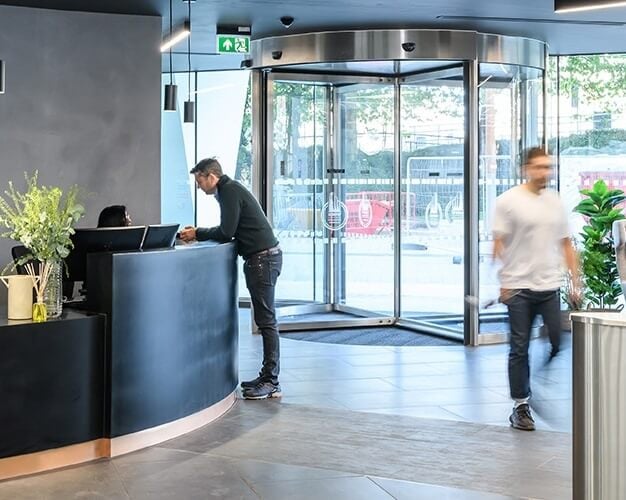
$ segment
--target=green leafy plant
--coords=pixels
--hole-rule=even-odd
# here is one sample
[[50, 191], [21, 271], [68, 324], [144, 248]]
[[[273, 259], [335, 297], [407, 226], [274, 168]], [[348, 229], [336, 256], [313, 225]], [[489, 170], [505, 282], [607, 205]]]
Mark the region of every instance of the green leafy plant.
[[61, 188], [38, 185], [38, 171], [31, 176], [25, 173], [26, 191], [21, 194], [10, 181], [9, 187], [0, 198], [0, 224], [5, 230], [0, 236], [7, 237], [20, 242], [29, 250], [29, 254], [16, 263], [23, 264], [34, 259], [43, 263], [37, 276], [33, 264], [26, 265], [28, 273], [34, 278], [37, 295], [42, 295], [46, 285], [52, 263], [58, 262], [68, 256], [73, 246], [71, 236], [74, 232], [74, 225], [84, 213], [84, 207], [78, 202], [79, 188], [75, 184], [63, 195]]
[[619, 205], [626, 197], [623, 191], [618, 189], [609, 189], [603, 180], [597, 180], [591, 189], [584, 189], [579, 192], [586, 197], [573, 209], [587, 218], [581, 234], [582, 240], [581, 262], [582, 270], [582, 277], [585, 289], [584, 296], [588, 305], [604, 308], [615, 306], [622, 292], [614, 253], [612, 231], [613, 222], [625, 218]]

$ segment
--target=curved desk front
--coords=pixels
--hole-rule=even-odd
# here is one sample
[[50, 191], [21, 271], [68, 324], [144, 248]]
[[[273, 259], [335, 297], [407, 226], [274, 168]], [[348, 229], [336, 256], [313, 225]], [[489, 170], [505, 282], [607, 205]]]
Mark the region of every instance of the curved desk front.
[[91, 254], [87, 260], [88, 313], [66, 311], [60, 319], [42, 323], [24, 322], [18, 325], [0, 321], [0, 399], [0, 408], [0, 479], [26, 474], [100, 458], [116, 456], [167, 440], [205, 425], [227, 411], [234, 404], [238, 377], [238, 331], [236, 249], [234, 243], [218, 244], [208, 242], [155, 251]]

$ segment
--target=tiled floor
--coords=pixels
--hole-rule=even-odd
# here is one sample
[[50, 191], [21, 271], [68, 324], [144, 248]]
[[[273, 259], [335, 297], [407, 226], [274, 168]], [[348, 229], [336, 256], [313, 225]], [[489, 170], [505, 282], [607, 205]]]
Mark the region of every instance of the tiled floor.
[[[93, 498], [130, 499], [292, 499], [460, 499], [537, 498], [553, 500], [571, 498], [571, 379], [569, 338], [562, 355], [546, 368], [541, 367], [545, 346], [536, 341], [533, 347], [534, 360], [533, 391], [539, 430], [531, 434], [509, 429], [507, 420], [511, 407], [508, 395], [506, 369], [506, 346], [465, 347], [375, 347], [312, 343], [285, 338], [282, 342], [282, 400], [240, 402], [220, 420], [193, 433], [152, 448], [111, 460], [36, 476], [0, 483], [0, 500]], [[248, 310], [240, 314], [240, 371], [242, 379], [255, 377], [261, 357], [261, 337], [250, 335]]]
[[[353, 346], [291, 340], [286, 333], [281, 342], [281, 383], [284, 395], [283, 402], [333, 408], [473, 422], [507, 426], [512, 404], [508, 394], [507, 357], [508, 347], [504, 345], [482, 346], [476, 349], [459, 346], [427, 347], [385, 347]], [[531, 356], [533, 402], [538, 429], [571, 432], [571, 361], [570, 334], [564, 336], [562, 353], [546, 367], [543, 362], [548, 348], [542, 339], [533, 341]], [[256, 377], [261, 356], [261, 338], [248, 333], [250, 318], [247, 310], [242, 310], [240, 317], [240, 376], [242, 380]]]

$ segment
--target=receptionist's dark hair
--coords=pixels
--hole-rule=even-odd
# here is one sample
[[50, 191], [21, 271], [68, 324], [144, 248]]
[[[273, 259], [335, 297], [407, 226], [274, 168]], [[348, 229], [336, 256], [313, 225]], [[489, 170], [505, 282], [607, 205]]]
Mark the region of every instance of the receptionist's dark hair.
[[100, 214], [98, 220], [98, 227], [122, 227], [128, 225], [128, 220], [126, 207], [123, 205], [112, 205], [103, 209]]
[[216, 158], [212, 157], [213, 158], [207, 158], [200, 161], [190, 170], [190, 174], [198, 174], [206, 176], [210, 174], [214, 174], [218, 178], [223, 175], [222, 167]]

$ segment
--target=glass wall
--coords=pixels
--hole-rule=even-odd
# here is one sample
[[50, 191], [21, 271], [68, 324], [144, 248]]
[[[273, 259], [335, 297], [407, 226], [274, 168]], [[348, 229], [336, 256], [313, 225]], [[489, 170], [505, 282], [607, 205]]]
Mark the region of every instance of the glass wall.
[[[184, 124], [182, 112], [162, 112], [161, 141], [161, 223], [180, 223], [181, 227], [187, 225], [194, 225], [196, 193], [195, 187], [188, 174], [195, 162], [195, 129], [193, 124]], [[188, 98], [189, 80], [186, 74], [174, 74], [172, 82], [178, 86], [177, 103], [177, 109], [182, 111], [184, 101]], [[162, 81], [163, 85], [170, 83], [170, 75], [163, 75]], [[191, 89], [195, 91], [195, 74], [191, 80]]]
[[[193, 72], [190, 79], [187, 73], [173, 74], [174, 83], [178, 85], [177, 112], [162, 112], [161, 211], [161, 222], [179, 222], [181, 226], [190, 225], [209, 227], [219, 224], [220, 217], [219, 206], [215, 198], [196, 190], [193, 177], [188, 172], [201, 158], [216, 157], [220, 162], [226, 174], [251, 188], [251, 112], [250, 71], [236, 71]], [[192, 100], [196, 101], [196, 123], [184, 123], [183, 118], [184, 101], [188, 100], [190, 93]], [[244, 297], [248, 295], [240, 265], [240, 296]], [[170, 75], [164, 74], [163, 83], [169, 83]]]
[[549, 144], [551, 153], [558, 153], [560, 193], [570, 213], [570, 224], [574, 235], [578, 235], [583, 223], [582, 217], [571, 211], [581, 199], [580, 189], [590, 188], [596, 180], [603, 179], [610, 187], [626, 190], [626, 54], [557, 57], [553, 58], [558, 80], [558, 93], [551, 96], [551, 112], [559, 111], [554, 129], [556, 134]]

